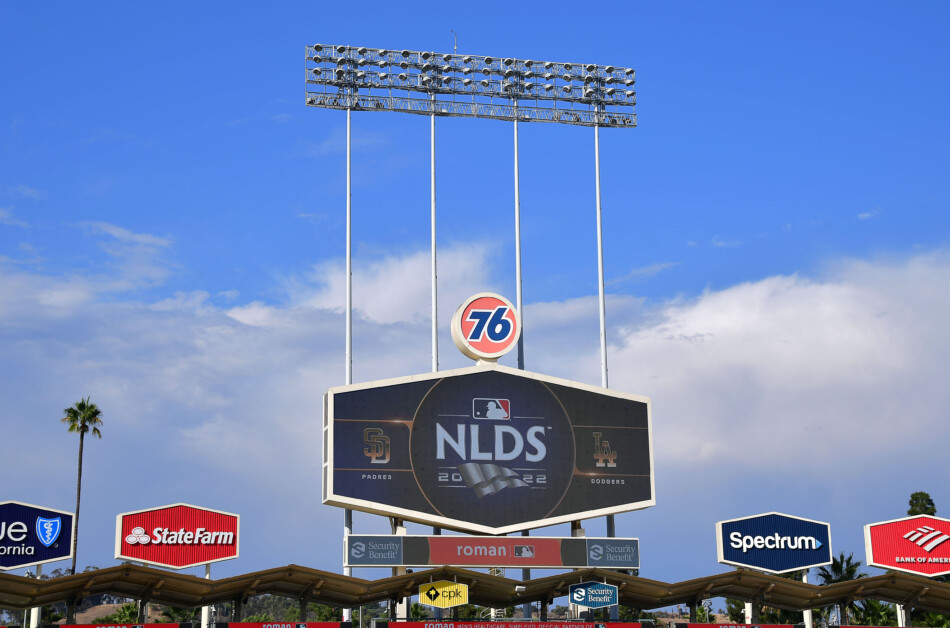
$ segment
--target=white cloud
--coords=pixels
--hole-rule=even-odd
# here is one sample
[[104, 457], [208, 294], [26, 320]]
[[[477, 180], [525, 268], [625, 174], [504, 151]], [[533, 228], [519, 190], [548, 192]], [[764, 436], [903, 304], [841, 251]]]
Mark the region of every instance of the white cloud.
[[9, 209], [0, 207], [0, 225], [23, 227], [28, 227], [29, 225], [25, 222], [14, 217], [12, 211]]
[[873, 210], [857, 214], [856, 218], [860, 220], [868, 220], [880, 215], [883, 211], [881, 208], [877, 207], [873, 209]]
[[663, 271], [678, 265], [676, 262], [664, 262], [662, 263], [656, 263], [645, 266], [632, 269], [621, 277], [615, 278], [607, 281], [606, 285], [615, 285], [636, 279], [640, 280], [652, 278]]
[[44, 200], [47, 196], [45, 192], [36, 188], [20, 184], [20, 185], [8, 187], [7, 190], [9, 194], [19, 197], [34, 200]]
[[[653, 398], [658, 507], [636, 515], [646, 562], [672, 528], [688, 529], [686, 550], [695, 552], [716, 519], [778, 509], [822, 519], [872, 517], [882, 492], [920, 486], [921, 478], [940, 466], [887, 465], [888, 479], [873, 491], [852, 490], [875, 474], [871, 462], [896, 458], [940, 461], [950, 429], [944, 419], [950, 398], [945, 383], [945, 357], [950, 349], [950, 256], [940, 253], [900, 260], [843, 261], [819, 277], [779, 276], [650, 307], [636, 297], [611, 295], [608, 301], [610, 387]], [[341, 266], [333, 263], [290, 286], [287, 303], [246, 302], [219, 308], [201, 291], [181, 293], [151, 304], [100, 298], [101, 284], [122, 284], [121, 268], [114, 277], [48, 277], [0, 268], [0, 331], [0, 361], [15, 366], [5, 377], [9, 442], [43, 442], [50, 462], [37, 468], [9, 498], [37, 501], [32, 492], [51, 491], [54, 503], [68, 504], [74, 443], [56, 422], [60, 408], [87, 394], [105, 410], [104, 439], [88, 445], [84, 492], [85, 556], [110, 556], [115, 512], [188, 500], [246, 515], [246, 551], [239, 566], [222, 567], [221, 575], [294, 562], [337, 570], [339, 551], [311, 548], [302, 556], [295, 540], [302, 526], [336, 528], [342, 515], [335, 509], [319, 507], [321, 395], [344, 380]], [[384, 258], [356, 269], [355, 382], [429, 370], [428, 251]], [[525, 314], [528, 369], [591, 383], [600, 382], [596, 296], [528, 305]], [[444, 247], [440, 260], [444, 304], [454, 304], [475, 290], [491, 289], [491, 247]], [[5, 451], [10, 469], [33, 464], [36, 451], [26, 447]], [[466, 362], [443, 337], [442, 358], [446, 368]], [[822, 506], [823, 494], [848, 497], [840, 506]], [[671, 569], [670, 578], [684, 578], [683, 571]], [[699, 565], [696, 576], [713, 570]]]

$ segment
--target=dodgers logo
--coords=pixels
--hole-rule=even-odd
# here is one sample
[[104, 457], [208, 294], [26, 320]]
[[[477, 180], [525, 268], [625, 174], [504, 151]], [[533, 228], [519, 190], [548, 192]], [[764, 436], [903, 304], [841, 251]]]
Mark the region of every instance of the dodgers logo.
[[49, 519], [38, 517], [36, 521], [36, 533], [39, 540], [45, 547], [50, 547], [59, 538], [62, 527], [62, 522], [60, 517], [53, 518]]

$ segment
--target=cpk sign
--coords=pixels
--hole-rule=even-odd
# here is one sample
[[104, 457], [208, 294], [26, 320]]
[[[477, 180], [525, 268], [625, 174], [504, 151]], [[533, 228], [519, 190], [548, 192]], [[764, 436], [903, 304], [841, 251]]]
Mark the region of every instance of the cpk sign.
[[0, 503], [0, 570], [7, 570], [71, 558], [72, 552], [73, 514], [65, 511], [50, 509], [19, 502], [6, 501]]
[[323, 501], [327, 504], [471, 532], [494, 535], [654, 506], [650, 399], [483, 362], [475, 367], [332, 388], [325, 395]]
[[115, 557], [178, 569], [234, 558], [238, 557], [239, 537], [239, 515], [183, 504], [175, 504], [152, 509], [118, 514], [116, 523]]
[[867, 565], [888, 569], [893, 569], [926, 576], [935, 576], [950, 574], [950, 520], [926, 515], [920, 515], [878, 523], [868, 524], [864, 528]]

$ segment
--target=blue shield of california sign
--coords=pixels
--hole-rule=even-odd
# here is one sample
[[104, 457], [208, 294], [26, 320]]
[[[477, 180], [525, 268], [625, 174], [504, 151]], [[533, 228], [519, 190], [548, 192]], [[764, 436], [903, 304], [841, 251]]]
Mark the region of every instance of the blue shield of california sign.
[[720, 563], [751, 568], [776, 574], [830, 564], [832, 560], [829, 524], [773, 512], [748, 517], [718, 522], [716, 526], [718, 558]]
[[66, 559], [72, 557], [72, 538], [73, 514], [65, 511], [35, 506], [19, 502], [8, 501], [0, 503], [0, 570], [9, 570]]
[[62, 517], [48, 518], [38, 517], [36, 521], [36, 532], [38, 539], [45, 547], [49, 548], [59, 537], [62, 527]]

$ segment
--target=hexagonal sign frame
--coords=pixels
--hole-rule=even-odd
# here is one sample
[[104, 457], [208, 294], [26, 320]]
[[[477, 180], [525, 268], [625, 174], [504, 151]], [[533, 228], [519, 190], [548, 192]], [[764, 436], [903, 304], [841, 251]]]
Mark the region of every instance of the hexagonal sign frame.
[[891, 569], [928, 577], [933, 577], [950, 574], [950, 520], [930, 515], [918, 515], [864, 525], [866, 560], [867, 565], [887, 569]]
[[175, 569], [181, 569], [236, 558], [239, 554], [240, 515], [181, 503], [149, 509], [120, 513], [116, 518], [115, 558], [128, 560]]
[[497, 535], [655, 506], [651, 412], [651, 399], [494, 364], [480, 364], [473, 367], [330, 388], [324, 397], [323, 470], [323, 503], [472, 533]]
[[830, 524], [775, 512], [770, 512], [752, 516], [717, 522], [716, 526], [718, 561], [724, 564], [751, 568], [769, 573], [777, 574], [831, 564], [832, 560]]

